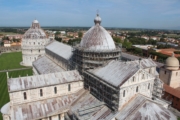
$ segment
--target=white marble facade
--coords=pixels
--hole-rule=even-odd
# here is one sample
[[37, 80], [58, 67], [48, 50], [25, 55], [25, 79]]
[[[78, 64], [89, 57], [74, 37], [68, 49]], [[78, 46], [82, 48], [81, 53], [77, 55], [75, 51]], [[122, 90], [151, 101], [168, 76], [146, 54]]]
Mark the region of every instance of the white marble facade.
[[31, 28], [27, 30], [23, 37], [22, 42], [22, 52], [23, 60], [21, 64], [25, 66], [32, 66], [32, 62], [36, 60], [39, 57], [45, 54], [45, 45], [47, 45], [50, 41], [50, 40], [46, 35], [46, 33], [42, 30], [38, 21], [36, 20], [35, 19], [32, 23], [32, 24]]
[[[132, 76], [131, 77], [131, 78], [126, 81], [120, 88], [119, 97], [120, 95], [119, 105], [119, 109], [133, 97], [134, 95], [139, 93], [150, 98], [152, 98], [152, 94], [153, 88], [155, 77], [155, 76], [151, 74], [153, 73], [149, 73], [144, 70], [139, 70], [137, 73]], [[155, 68], [150, 68], [153, 69]]]

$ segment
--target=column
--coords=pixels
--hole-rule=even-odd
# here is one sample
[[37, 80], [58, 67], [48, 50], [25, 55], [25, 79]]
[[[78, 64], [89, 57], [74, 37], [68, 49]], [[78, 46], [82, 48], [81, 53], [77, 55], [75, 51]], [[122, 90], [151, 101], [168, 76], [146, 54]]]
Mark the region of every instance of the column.
[[64, 113], [60, 114], [60, 120], [65, 120], [64, 117]]

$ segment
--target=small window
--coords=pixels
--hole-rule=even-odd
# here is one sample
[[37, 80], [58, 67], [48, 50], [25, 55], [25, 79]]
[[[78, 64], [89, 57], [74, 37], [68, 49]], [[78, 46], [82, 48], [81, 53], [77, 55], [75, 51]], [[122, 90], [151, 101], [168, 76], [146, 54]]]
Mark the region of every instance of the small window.
[[166, 74], [166, 71], [164, 71], [164, 74]]
[[143, 79], [145, 79], [145, 75], [143, 73], [142, 78]]
[[40, 49], [39, 52], [40, 54]]
[[151, 69], [149, 69], [149, 73], [151, 73]]
[[123, 97], [125, 97], [125, 89], [123, 92]]
[[136, 92], [138, 92], [138, 85], [136, 88]]
[[71, 91], [71, 84], [68, 84], [68, 91]]
[[148, 85], [148, 89], [150, 89], [150, 82]]
[[24, 97], [24, 100], [28, 99], [27, 98], [26, 92], [23, 93]]
[[35, 41], [34, 44], [35, 46]]
[[178, 74], [178, 72], [176, 72], [176, 77]]
[[57, 94], [57, 87], [54, 87], [54, 93]]
[[43, 91], [44, 90], [40, 89], [40, 96], [43, 96]]
[[31, 52], [32, 54], [32, 49]]
[[133, 77], [133, 82], [135, 82], [135, 77]]

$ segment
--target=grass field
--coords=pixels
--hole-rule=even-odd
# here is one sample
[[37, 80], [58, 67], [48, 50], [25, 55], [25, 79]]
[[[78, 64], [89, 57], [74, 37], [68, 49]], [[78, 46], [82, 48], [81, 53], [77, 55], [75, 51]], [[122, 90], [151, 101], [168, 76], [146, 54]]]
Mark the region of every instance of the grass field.
[[0, 70], [14, 69], [19, 68], [25, 68], [25, 67], [20, 65], [20, 63], [22, 60], [22, 53], [20, 52], [13, 52], [11, 53], [4, 53], [0, 55]]
[[[9, 96], [7, 86], [7, 77], [5, 72], [1, 73], [0, 74], [0, 108], [5, 104], [8, 102], [9, 102]], [[13, 77], [11, 78], [22, 76], [20, 77], [24, 76], [27, 76], [27, 74], [30, 75], [32, 75], [32, 69], [27, 69], [29, 70], [22, 70], [9, 72], [9, 76], [10, 78]], [[2, 116], [0, 113], [0, 120], [2, 120]]]
[[[25, 67], [20, 65], [20, 63], [22, 60], [22, 53], [20, 52], [14, 52], [10, 53], [4, 53], [0, 55], [0, 71], [2, 70], [6, 70], [21, 68], [27, 68]], [[5, 72], [0, 72], [0, 108], [9, 101], [9, 96], [7, 88], [7, 77]], [[22, 76], [32, 75], [32, 68], [30, 68], [25, 70], [21, 70], [13, 71], [9, 72], [9, 76], [10, 78], [13, 77], [11, 78]], [[0, 120], [2, 120], [2, 116], [0, 113]]]
[[14, 35], [19, 33], [7, 32], [0, 32], [0, 34], [7, 35]]

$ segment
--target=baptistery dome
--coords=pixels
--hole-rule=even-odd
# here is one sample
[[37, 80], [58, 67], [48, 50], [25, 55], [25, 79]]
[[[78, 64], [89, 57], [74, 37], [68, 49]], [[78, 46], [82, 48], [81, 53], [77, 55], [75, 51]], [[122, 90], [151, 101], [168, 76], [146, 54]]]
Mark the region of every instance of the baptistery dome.
[[173, 70], [178, 70], [179, 68], [179, 61], [175, 56], [174, 58], [174, 54], [173, 52], [172, 56], [167, 58], [166, 61], [166, 69]]
[[35, 19], [32, 23], [32, 25], [25, 33], [23, 37], [25, 39], [42, 39], [47, 38], [46, 34], [45, 33], [41, 28], [39, 22], [36, 20]]
[[31, 27], [27, 30], [23, 36], [21, 47], [22, 49], [23, 62], [22, 60], [21, 65], [28, 66], [32, 66], [32, 62], [36, 60], [39, 57], [44, 55], [45, 53], [45, 45], [47, 45], [50, 41], [50, 40], [46, 35], [43, 29], [41, 29], [40, 25], [38, 21], [39, 20], [34, 20], [32, 23]]
[[111, 50], [116, 49], [115, 44], [112, 38], [108, 32], [100, 25], [101, 23], [101, 19], [99, 15], [97, 13], [97, 15], [94, 20], [95, 24], [95, 25], [88, 30], [83, 37], [81, 41], [80, 46], [85, 49], [94, 50], [98, 51], [99, 50]]

